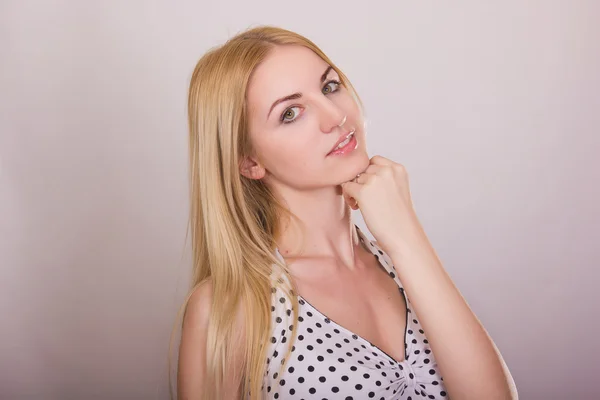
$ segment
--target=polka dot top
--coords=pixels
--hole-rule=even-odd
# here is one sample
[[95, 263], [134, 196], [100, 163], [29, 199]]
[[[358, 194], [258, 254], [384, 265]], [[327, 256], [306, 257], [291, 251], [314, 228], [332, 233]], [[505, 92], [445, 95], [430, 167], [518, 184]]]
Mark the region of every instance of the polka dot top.
[[[274, 287], [271, 306], [273, 326], [267, 360], [267, 368], [263, 382], [263, 394], [265, 399], [347, 399], [409, 400], [422, 399], [447, 399], [448, 396], [427, 339], [411, 306], [389, 257], [356, 226], [359, 239], [371, 252], [394, 281], [405, 298], [407, 306], [407, 321], [404, 337], [405, 347], [406, 359], [400, 363], [368, 341], [336, 323], [299, 296], [299, 315], [298, 336], [292, 348], [291, 357], [280, 374], [282, 360], [288, 349], [293, 321], [290, 300]], [[277, 256], [283, 261], [278, 249]]]

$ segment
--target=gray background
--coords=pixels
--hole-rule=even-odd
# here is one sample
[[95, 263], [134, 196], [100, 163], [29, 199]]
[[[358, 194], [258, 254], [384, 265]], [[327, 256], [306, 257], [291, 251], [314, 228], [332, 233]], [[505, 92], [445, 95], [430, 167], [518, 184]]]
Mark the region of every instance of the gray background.
[[192, 69], [203, 52], [244, 28], [267, 22], [295, 30], [314, 40], [351, 78], [367, 106], [370, 152], [391, 158], [407, 166], [417, 212], [451, 276], [499, 346], [512, 372], [522, 399], [598, 399], [599, 348], [598, 299], [599, 264], [600, 100], [600, 1], [391, 2], [305, 1], [300, 2], [104, 1], [3, 1], [0, 9], [0, 399], [167, 399], [167, 342], [187, 285], [190, 263], [185, 234], [187, 221], [187, 169], [186, 92]]

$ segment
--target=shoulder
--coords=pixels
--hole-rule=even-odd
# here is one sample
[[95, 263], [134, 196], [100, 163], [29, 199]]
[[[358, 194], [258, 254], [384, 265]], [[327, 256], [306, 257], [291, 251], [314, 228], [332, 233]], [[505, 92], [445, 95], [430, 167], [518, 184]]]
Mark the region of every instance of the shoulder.
[[205, 376], [206, 370], [206, 347], [208, 335], [208, 329], [212, 298], [212, 285], [210, 281], [205, 281], [194, 288], [188, 299], [184, 311], [179, 349], [178, 368], [177, 378], [178, 382], [178, 398], [187, 399], [200, 397]]
[[[200, 394], [207, 375], [207, 347], [214, 294], [212, 281], [208, 279], [195, 287], [189, 296], [185, 310], [182, 324], [181, 341], [179, 351], [178, 386], [179, 397], [183, 399], [198, 398]], [[244, 344], [242, 313], [238, 312], [235, 319], [235, 335], [226, 346], [233, 349], [233, 363], [226, 366], [224, 380], [230, 383], [225, 389], [226, 398], [234, 398], [241, 382], [241, 369]]]
[[195, 287], [189, 297], [184, 316], [183, 325], [183, 329], [195, 329], [202, 328], [206, 329], [208, 326], [212, 300], [213, 296], [213, 289], [211, 280], [208, 279]]

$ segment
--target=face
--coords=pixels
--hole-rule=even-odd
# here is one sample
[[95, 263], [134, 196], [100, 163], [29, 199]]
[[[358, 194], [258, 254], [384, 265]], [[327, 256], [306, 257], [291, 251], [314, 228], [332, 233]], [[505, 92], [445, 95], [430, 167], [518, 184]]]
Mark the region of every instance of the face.
[[[328, 64], [309, 49], [302, 46], [276, 46], [264, 62], [256, 68], [249, 84], [247, 96], [249, 115], [249, 130], [250, 138], [256, 154], [248, 159], [242, 168], [242, 174], [253, 179], [265, 179], [269, 184], [282, 185], [301, 190], [335, 186], [352, 179], [359, 173], [365, 170], [370, 161], [366, 151], [364, 121], [359, 107], [348, 90], [340, 82], [340, 77]], [[330, 153], [336, 144], [346, 139], [351, 132], [350, 141], [341, 151]]]

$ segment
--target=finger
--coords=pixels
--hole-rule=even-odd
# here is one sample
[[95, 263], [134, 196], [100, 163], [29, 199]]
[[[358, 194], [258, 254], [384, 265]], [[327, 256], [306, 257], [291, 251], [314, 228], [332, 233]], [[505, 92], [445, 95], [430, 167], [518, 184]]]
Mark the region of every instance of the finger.
[[356, 210], [358, 209], [358, 205], [357, 200], [347, 194], [344, 194], [343, 197], [345, 202], [351, 209]]
[[365, 184], [368, 180], [370, 178], [371, 174], [365, 172], [360, 174], [356, 178], [352, 180], [352, 182], [360, 184]]
[[357, 203], [360, 201], [360, 190], [362, 186], [360, 183], [352, 182], [346, 182], [341, 185], [342, 189], [344, 195], [347, 196], [351, 197], [355, 199]]
[[377, 156], [373, 156], [370, 160], [370, 163], [373, 165], [390, 166], [396, 163], [386, 158], [379, 155], [375, 155]]
[[374, 174], [387, 167], [380, 165], [372, 164], [368, 166], [363, 173]]

